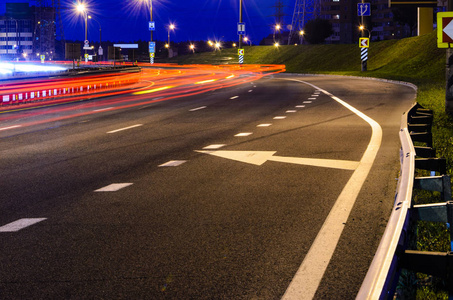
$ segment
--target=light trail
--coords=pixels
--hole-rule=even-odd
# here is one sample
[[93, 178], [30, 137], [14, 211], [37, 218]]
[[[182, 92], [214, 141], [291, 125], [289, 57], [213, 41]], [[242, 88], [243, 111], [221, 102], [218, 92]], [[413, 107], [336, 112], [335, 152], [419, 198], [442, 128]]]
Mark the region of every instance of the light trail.
[[[92, 86], [97, 85], [105, 87], [109, 83], [129, 80], [128, 84], [115, 86], [110, 89], [85, 89], [75, 94], [57, 94], [38, 101], [23, 102], [12, 105], [0, 105], [0, 121], [23, 119], [25, 123], [20, 126], [29, 126], [99, 113], [106, 110], [98, 110], [108, 105], [110, 111], [146, 105], [158, 102], [209, 92], [215, 90], [252, 82], [265, 76], [285, 71], [284, 66], [276, 65], [247, 65], [243, 66], [231, 65], [222, 66], [204, 65], [192, 65], [184, 66], [166, 65], [160, 64], [159, 69], [144, 67], [140, 73], [117, 73], [105, 75], [90, 76], [74, 78], [39, 80], [6, 84], [0, 87], [0, 101], [2, 101], [2, 94], [9, 93], [30, 92], [34, 89], [42, 89], [51, 90], [84, 86], [88, 85]], [[61, 106], [56, 104], [77, 102], [96, 99], [96, 101], [83, 102], [83, 108], [91, 110], [83, 112], [77, 111], [71, 106]], [[64, 113], [68, 114], [40, 121], [26, 122], [30, 117], [40, 115], [53, 115], [57, 113]], [[29, 110], [38, 107], [47, 107], [47, 110]], [[124, 95], [120, 98], [110, 98], [119, 95]], [[11, 115], [6, 112], [17, 112]], [[160, 69], [164, 67], [170, 69]]]

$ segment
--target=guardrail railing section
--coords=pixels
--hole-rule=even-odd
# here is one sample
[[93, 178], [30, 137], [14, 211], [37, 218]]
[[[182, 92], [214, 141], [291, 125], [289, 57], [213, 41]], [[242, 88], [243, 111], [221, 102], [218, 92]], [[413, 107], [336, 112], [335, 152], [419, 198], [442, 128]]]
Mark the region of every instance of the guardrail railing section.
[[[400, 257], [400, 267], [411, 271], [418, 272], [442, 278], [447, 281], [449, 299], [453, 299], [453, 242], [453, 201], [451, 201], [451, 183], [450, 176], [446, 174], [446, 158], [436, 158], [436, 152], [433, 148], [433, 142], [431, 130], [433, 118], [433, 112], [417, 105], [408, 117], [408, 123], [407, 127], [413, 142], [419, 142], [414, 146], [416, 154], [415, 168], [421, 170], [427, 170], [431, 176], [421, 177], [415, 177], [413, 185], [414, 190], [416, 189], [434, 192], [440, 192], [440, 196], [441, 202], [432, 204], [422, 204], [414, 205], [413, 199], [410, 211], [411, 224], [417, 224], [418, 221], [439, 222], [446, 223], [450, 233], [450, 252], [437, 252], [425, 251], [405, 250]], [[418, 144], [425, 144], [425, 146], [418, 146]]]

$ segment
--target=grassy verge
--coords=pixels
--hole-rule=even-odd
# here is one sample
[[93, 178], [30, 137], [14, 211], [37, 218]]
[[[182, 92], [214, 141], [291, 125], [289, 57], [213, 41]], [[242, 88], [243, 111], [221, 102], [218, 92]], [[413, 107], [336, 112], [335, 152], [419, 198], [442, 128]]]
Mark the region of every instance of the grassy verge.
[[[245, 47], [245, 62], [251, 64], [286, 64], [287, 72], [294, 73], [317, 73], [375, 77], [410, 82], [418, 86], [417, 102], [434, 111], [433, 136], [434, 148], [436, 148], [438, 157], [445, 157], [447, 161], [447, 174], [452, 174], [453, 158], [453, 119], [445, 113], [445, 49], [437, 49], [436, 32], [427, 35], [399, 40], [384, 41], [371, 44], [369, 51], [368, 72], [360, 72], [361, 66], [358, 45], [312, 45], [284, 46], [277, 48], [270, 46], [261, 46]], [[420, 299], [448, 299], [443, 281], [421, 274], [403, 273], [401, 285], [405, 287], [403, 291], [406, 297]], [[449, 252], [450, 244], [448, 231], [445, 224], [424, 222], [418, 222], [412, 250]], [[225, 49], [220, 51], [179, 57], [170, 61], [176, 63], [208, 63], [212, 64], [227, 63], [235, 63], [237, 59], [237, 49]], [[414, 200], [417, 204], [440, 202], [440, 196], [434, 193], [416, 192]], [[428, 175], [422, 173], [417, 176]]]

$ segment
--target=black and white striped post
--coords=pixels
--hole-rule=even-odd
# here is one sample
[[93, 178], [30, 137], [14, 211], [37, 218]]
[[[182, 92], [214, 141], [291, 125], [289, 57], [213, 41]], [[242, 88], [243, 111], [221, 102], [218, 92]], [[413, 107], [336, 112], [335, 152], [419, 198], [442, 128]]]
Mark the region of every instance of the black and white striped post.
[[361, 53], [361, 70], [362, 72], [367, 71], [368, 52], [369, 44], [369, 38], [360, 38], [359, 41], [359, 45]]

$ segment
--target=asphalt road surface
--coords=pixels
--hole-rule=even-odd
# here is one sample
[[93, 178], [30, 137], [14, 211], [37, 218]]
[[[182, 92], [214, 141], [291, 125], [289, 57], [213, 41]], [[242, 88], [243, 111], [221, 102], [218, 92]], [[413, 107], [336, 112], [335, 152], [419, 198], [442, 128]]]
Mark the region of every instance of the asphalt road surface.
[[103, 107], [92, 107], [93, 101], [0, 115], [0, 299], [211, 299], [353, 299], [357, 293], [373, 257], [392, 207], [399, 167], [399, 129], [401, 116], [414, 101], [415, 91], [406, 86], [372, 80], [330, 76], [310, 77], [287, 75], [273, 75], [251, 82], [198, 95], [124, 108], [116, 101], [125, 95], [103, 99]]

